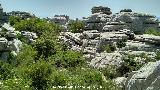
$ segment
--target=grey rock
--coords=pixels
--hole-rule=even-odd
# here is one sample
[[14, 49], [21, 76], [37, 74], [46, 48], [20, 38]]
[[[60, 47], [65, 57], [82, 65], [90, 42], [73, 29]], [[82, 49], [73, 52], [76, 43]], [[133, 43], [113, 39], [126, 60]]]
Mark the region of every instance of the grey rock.
[[160, 68], [160, 61], [156, 61], [158, 62], [151, 62], [142, 67], [140, 70], [136, 71], [131, 73], [128, 78], [125, 85], [125, 90], [160, 90], [160, 70], [159, 72]]
[[94, 39], [98, 37], [100, 37], [100, 33], [96, 30], [90, 30], [88, 31], [84, 31], [83, 33], [85, 37], [85, 38], [90, 39]]
[[117, 77], [117, 78], [113, 80], [116, 84], [118, 87], [119, 85], [120, 90], [124, 90], [125, 84], [125, 83], [127, 79], [126, 77]]
[[22, 42], [20, 40], [16, 39], [12, 40], [14, 41], [9, 41], [8, 46], [9, 46], [9, 50], [12, 51], [19, 52], [22, 45]]
[[98, 68], [102, 68], [107, 66], [108, 65], [113, 65], [117, 66], [118, 69], [122, 64], [123, 63], [122, 56], [120, 53], [115, 53], [117, 52], [113, 53], [102, 53], [98, 54], [98, 52], [95, 57], [95, 58], [92, 59], [90, 63], [91, 66]]

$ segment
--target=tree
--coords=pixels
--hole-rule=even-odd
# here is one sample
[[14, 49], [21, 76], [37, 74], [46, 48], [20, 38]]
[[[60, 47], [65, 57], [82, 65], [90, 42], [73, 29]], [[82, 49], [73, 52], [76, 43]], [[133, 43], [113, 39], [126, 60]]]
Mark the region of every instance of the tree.
[[23, 45], [23, 48], [22, 49], [18, 54], [16, 58], [16, 65], [20, 66], [27, 65], [35, 63], [35, 59], [37, 55], [37, 51], [34, 49], [36, 48], [34, 48], [30, 45]]
[[76, 20], [78, 21], [74, 21], [70, 22], [69, 26], [69, 30], [73, 33], [79, 33], [83, 32], [83, 31], [85, 27], [84, 23], [82, 21]]
[[60, 46], [60, 42], [59, 44], [57, 36], [54, 32], [50, 31], [47, 31], [43, 33], [39, 39], [38, 38], [35, 44], [34, 42], [34, 46], [38, 53], [37, 55], [39, 55], [37, 57], [47, 58], [54, 55], [55, 54], [59, 51], [60, 51], [61, 47]]
[[18, 23], [23, 19], [17, 16], [10, 16], [9, 18], [9, 22], [11, 26], [13, 26]]
[[75, 69], [77, 67], [86, 65], [86, 62], [84, 58], [83, 57], [82, 53], [76, 51], [68, 50], [69, 51], [64, 51], [58, 52], [58, 53], [54, 55], [55, 64], [57, 67], [72, 68], [74, 67]]
[[29, 18], [31, 19], [23, 20], [22, 20], [14, 25], [15, 29], [19, 31], [27, 31], [34, 32], [38, 34], [38, 36], [42, 35], [43, 32], [48, 31], [54, 31], [54, 33], [59, 33], [61, 29], [61, 27], [53, 23], [49, 23], [46, 21], [42, 19], [36, 18]]
[[100, 48], [102, 48], [102, 51], [106, 51], [107, 53], [111, 53], [115, 51], [116, 49], [116, 47], [115, 46], [111, 44], [106, 44], [108, 45], [104, 45]]

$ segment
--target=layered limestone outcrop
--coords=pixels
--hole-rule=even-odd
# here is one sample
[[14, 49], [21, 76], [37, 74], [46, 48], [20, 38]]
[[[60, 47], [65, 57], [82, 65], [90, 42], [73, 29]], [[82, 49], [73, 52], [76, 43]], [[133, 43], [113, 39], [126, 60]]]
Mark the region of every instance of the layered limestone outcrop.
[[154, 28], [160, 30], [159, 26], [159, 22], [156, 16], [148, 14], [140, 13], [133, 12], [131, 9], [126, 9], [122, 10], [118, 13], [114, 14], [111, 13], [111, 9], [107, 7], [104, 7], [101, 6], [97, 7], [93, 7], [92, 10], [92, 15], [84, 19], [84, 20], [86, 24], [86, 30], [91, 30], [95, 29], [99, 31], [112, 31], [112, 30], [116, 31], [122, 29], [128, 29], [132, 31], [137, 34], [143, 34], [146, 30], [150, 28]]
[[160, 61], [156, 61], [158, 62], [151, 62], [142, 67], [140, 70], [132, 72], [129, 76], [125, 82], [125, 90], [160, 90], [160, 70], [159, 72], [160, 68]]
[[0, 55], [0, 59], [3, 60], [7, 60], [9, 58], [10, 54], [13, 54], [15, 57], [19, 51], [20, 52], [22, 45], [22, 43], [19, 37], [20, 35], [20, 37], [24, 37], [28, 43], [32, 43], [35, 42], [38, 37], [37, 37], [36, 33], [24, 31], [20, 32], [19, 31], [15, 31], [15, 28], [14, 28], [8, 24], [6, 22], [3, 26], [2, 24], [2, 28], [0, 28], [0, 53], [1, 51]]

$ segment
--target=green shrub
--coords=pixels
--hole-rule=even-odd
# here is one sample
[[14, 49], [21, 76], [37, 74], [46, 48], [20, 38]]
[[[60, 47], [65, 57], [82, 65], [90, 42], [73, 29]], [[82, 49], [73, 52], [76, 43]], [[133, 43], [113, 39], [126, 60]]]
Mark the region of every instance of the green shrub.
[[47, 31], [51, 31], [55, 33], [59, 33], [61, 31], [61, 27], [53, 23], [49, 23], [46, 21], [42, 19], [36, 18], [29, 18], [31, 19], [23, 20], [22, 20], [14, 25], [15, 29], [18, 31], [28, 31], [37, 33], [38, 36], [42, 35], [43, 32]]
[[83, 32], [85, 26], [83, 22], [81, 21], [74, 21], [70, 22], [69, 26], [69, 30], [73, 33], [79, 33]]
[[13, 77], [14, 75], [13, 66], [12, 66], [9, 64], [3, 61], [0, 61], [0, 80], [5, 80]]
[[0, 80], [0, 83], [3, 85], [0, 85], [0, 89], [3, 90], [32, 90], [30, 86], [30, 82], [29, 81], [25, 81], [25, 79], [19, 78], [10, 78], [12, 79], [8, 79], [1, 82]]
[[22, 20], [22, 18], [20, 17], [14, 16], [10, 16], [9, 18], [9, 22], [11, 26], [15, 25], [16, 24]]
[[75, 51], [69, 50], [67, 51], [59, 52], [54, 56], [55, 60], [54, 58], [56, 66], [59, 67], [63, 67], [68, 68], [73, 67], [84, 66], [86, 61], [85, 60], [83, 57], [82, 53]]
[[[71, 75], [72, 77], [71, 81], [73, 86], [81, 86], [88, 87], [90, 86], [92, 90], [98, 90], [96, 89], [101, 90], [117, 90], [117, 88], [115, 84], [111, 81], [109, 80], [105, 81], [103, 77], [102, 78], [102, 74], [97, 70], [88, 68], [78, 68], [74, 69], [71, 73], [73, 74]], [[83, 89], [84, 88], [81, 88], [77, 90]], [[85, 89], [88, 90], [90, 89]], [[100, 88], [101, 87], [103, 88]]]
[[[118, 73], [121, 73], [119, 74], [123, 75], [130, 72], [139, 70], [144, 64], [149, 62], [156, 61], [156, 60], [149, 57], [144, 53], [143, 53], [139, 55], [133, 55], [129, 54], [124, 56], [123, 58], [124, 64], [119, 68]], [[145, 61], [140, 62], [135, 60], [136, 57], [139, 57]]]
[[100, 48], [102, 48], [102, 51], [106, 51], [107, 53], [111, 53], [115, 51], [116, 49], [116, 47], [115, 46], [111, 44], [106, 44], [108, 45], [104, 45]]
[[134, 60], [135, 56], [136, 55], [128, 55], [123, 58], [124, 62], [124, 63], [121, 67], [121, 69], [120, 67], [118, 71], [122, 74], [120, 75], [123, 75], [130, 72], [135, 71], [139, 69], [141, 69], [139, 68], [143, 65], [142, 64], [137, 62]]
[[22, 64], [22, 66], [25, 65], [33, 64], [35, 61], [36, 55], [37, 57], [37, 52], [32, 46], [28, 45], [23, 45], [23, 47], [21, 51], [17, 54], [16, 61], [17, 65], [21, 66]]
[[53, 66], [49, 63], [45, 62], [47, 61], [41, 60], [33, 64], [26, 66], [20, 67], [16, 70], [20, 77], [22, 77], [26, 80], [30, 81], [31, 83], [30, 87], [37, 90], [44, 90], [50, 87], [51, 85], [52, 78], [51, 77], [52, 74], [55, 70]]
[[160, 33], [157, 29], [153, 28], [148, 28], [145, 32], [145, 34], [150, 34], [158, 36], [160, 36]]
[[159, 51], [157, 52], [156, 53], [156, 60], [160, 60], [160, 51]]
[[116, 67], [116, 66], [109, 65], [103, 68], [100, 68], [100, 70], [106, 78], [107, 79], [112, 79], [118, 77], [118, 73]]

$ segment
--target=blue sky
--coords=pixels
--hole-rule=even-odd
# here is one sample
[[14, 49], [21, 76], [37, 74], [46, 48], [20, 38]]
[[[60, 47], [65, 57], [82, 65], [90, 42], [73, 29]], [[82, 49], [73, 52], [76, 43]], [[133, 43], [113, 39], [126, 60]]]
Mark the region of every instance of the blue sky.
[[40, 17], [52, 17], [56, 14], [66, 14], [70, 16], [72, 18], [79, 18], [83, 17], [88, 16], [91, 14], [91, 8], [94, 6], [106, 6], [110, 7], [113, 13], [119, 12], [120, 10], [125, 8], [129, 8], [137, 12], [149, 13], [158, 16], [160, 16], [160, 0], [0, 0], [0, 2], [2, 5], [2, 6], [6, 12], [13, 11], [26, 11], [34, 14]]

